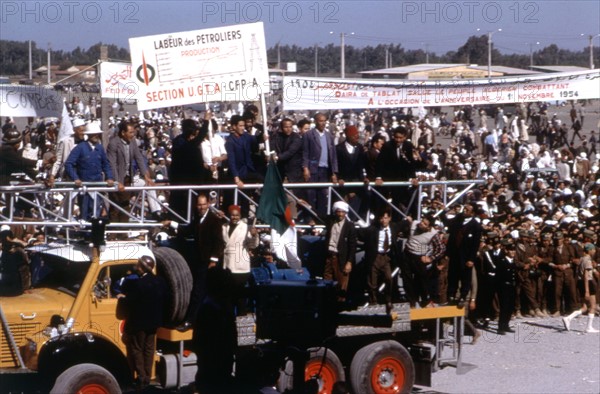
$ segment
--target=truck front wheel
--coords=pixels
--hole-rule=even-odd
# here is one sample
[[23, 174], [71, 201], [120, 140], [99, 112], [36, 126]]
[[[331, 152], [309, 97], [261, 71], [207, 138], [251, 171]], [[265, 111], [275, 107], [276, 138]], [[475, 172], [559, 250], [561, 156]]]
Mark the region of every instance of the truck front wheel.
[[69, 368], [59, 375], [50, 393], [55, 394], [75, 393], [80, 394], [120, 394], [121, 390], [118, 383], [112, 374], [104, 368], [94, 364], [86, 363], [73, 366]]
[[350, 377], [353, 389], [355, 393], [374, 394], [410, 393], [414, 382], [415, 373], [414, 366], [410, 355], [406, 349], [397, 342], [389, 340], [377, 342], [364, 347], [357, 352], [354, 357], [351, 364]]

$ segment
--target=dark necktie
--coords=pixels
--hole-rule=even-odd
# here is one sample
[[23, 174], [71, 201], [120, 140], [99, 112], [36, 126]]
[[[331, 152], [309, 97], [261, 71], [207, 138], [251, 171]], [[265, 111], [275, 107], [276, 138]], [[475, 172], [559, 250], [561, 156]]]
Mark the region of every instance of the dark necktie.
[[384, 253], [387, 253], [389, 250], [389, 241], [388, 228], [384, 229], [384, 238], [383, 247]]

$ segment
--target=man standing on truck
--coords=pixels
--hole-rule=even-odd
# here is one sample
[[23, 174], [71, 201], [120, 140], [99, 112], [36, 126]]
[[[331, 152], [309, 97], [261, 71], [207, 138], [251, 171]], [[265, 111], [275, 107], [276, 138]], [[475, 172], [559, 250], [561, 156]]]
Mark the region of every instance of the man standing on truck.
[[[116, 182], [118, 182], [119, 192], [110, 194], [109, 197], [114, 203], [125, 211], [129, 210], [131, 197], [131, 193], [124, 191], [125, 186], [131, 186], [134, 178], [136, 165], [140, 172], [140, 175], [145, 178], [145, 185], [154, 186], [151, 175], [148, 169], [142, 153], [136, 143], [135, 138], [135, 128], [133, 124], [125, 122], [121, 122], [118, 127], [118, 135], [112, 138], [109, 142], [107, 148], [107, 156]], [[110, 210], [110, 218], [111, 222], [127, 222], [129, 218], [128, 214], [118, 209], [114, 208]], [[160, 211], [154, 213], [154, 219], [159, 219], [159, 215]]]
[[60, 140], [57, 147], [56, 160], [52, 167], [49, 180], [50, 186], [54, 186], [55, 178], [58, 177], [64, 180], [63, 178], [65, 174], [65, 163], [74, 147], [85, 140], [85, 136], [86, 124], [84, 119], [79, 118], [75, 118], [72, 123], [73, 127], [73, 134]]
[[[479, 208], [476, 204], [469, 202], [464, 205], [463, 212], [450, 220], [443, 213], [442, 218], [446, 223], [448, 227], [449, 238], [447, 245], [447, 254], [449, 258], [448, 277], [448, 286], [447, 295], [451, 303], [457, 305], [460, 309], [465, 306], [467, 295], [471, 289], [472, 271], [479, 247], [482, 234], [482, 227], [477, 218], [475, 217]], [[458, 300], [454, 298], [459, 287], [460, 281], [460, 296]]]
[[343, 302], [346, 300], [346, 294], [349, 281], [349, 276], [355, 263], [355, 258], [357, 242], [357, 234], [353, 223], [347, 219], [347, 214], [349, 210], [348, 204], [342, 201], [338, 201], [332, 206], [335, 213], [333, 222], [328, 223], [327, 228], [327, 235], [326, 239], [327, 253], [323, 275], [324, 280], [336, 280], [339, 292], [338, 301]]
[[172, 228], [176, 230], [180, 241], [187, 237], [193, 237], [195, 246], [193, 249], [193, 255], [188, 257], [189, 263], [193, 278], [193, 287], [190, 302], [184, 323], [177, 330], [185, 331], [191, 328], [206, 292], [206, 276], [208, 269], [216, 266], [223, 253], [222, 218], [220, 217], [210, 209], [210, 203], [206, 195], [200, 194], [197, 199], [196, 210], [196, 217], [187, 225], [180, 224], [174, 221], [164, 221], [163, 226]]
[[397, 240], [397, 236], [399, 232], [398, 224], [391, 222], [391, 208], [385, 207], [378, 216], [377, 222], [374, 221], [371, 226], [364, 230], [359, 230], [359, 235], [365, 245], [365, 259], [368, 268], [367, 281], [369, 296], [369, 303], [374, 305], [378, 303], [377, 293], [382, 277], [385, 284], [384, 290], [386, 310], [389, 312], [392, 308], [392, 264], [396, 257], [400, 249]]
[[127, 357], [130, 367], [137, 375], [137, 386], [141, 391], [149, 385], [152, 374], [157, 329], [163, 324], [163, 312], [167, 286], [163, 278], [154, 275], [155, 259], [148, 255], [139, 257], [135, 270], [140, 279], [125, 281], [122, 288], [122, 293], [116, 297], [124, 298], [126, 316], [123, 339], [127, 349]]
[[223, 250], [223, 267], [232, 271], [233, 292], [237, 315], [242, 316], [246, 314], [246, 310], [247, 298], [245, 288], [247, 282], [250, 277], [250, 272], [251, 268], [250, 261], [251, 250], [258, 248], [259, 242], [258, 229], [242, 220], [241, 207], [232, 204], [228, 209], [230, 217], [229, 223], [224, 223], [222, 228]]
[[[80, 187], [83, 182], [100, 182], [105, 181], [110, 188], [114, 183], [112, 171], [105, 151], [101, 143], [102, 130], [97, 122], [93, 122], [87, 125], [87, 129], [85, 133], [88, 137], [87, 142], [78, 144], [71, 152], [65, 163], [65, 169], [68, 176], [74, 180], [76, 186]], [[89, 220], [93, 217], [99, 217], [101, 210], [101, 203], [99, 198], [94, 204], [94, 196], [87, 192], [79, 201], [82, 220]]]

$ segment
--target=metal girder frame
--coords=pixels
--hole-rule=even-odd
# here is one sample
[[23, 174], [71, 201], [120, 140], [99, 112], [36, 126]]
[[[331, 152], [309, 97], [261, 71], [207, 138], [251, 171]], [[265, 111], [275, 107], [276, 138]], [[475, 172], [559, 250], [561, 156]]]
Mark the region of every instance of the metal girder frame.
[[[71, 206], [67, 201], [72, 200], [75, 194], [86, 193], [108, 193], [117, 191], [116, 187], [108, 187], [103, 183], [94, 182], [86, 184], [80, 188], [76, 188], [73, 183], [61, 183], [59, 188], [49, 189], [45, 188], [41, 185], [31, 185], [0, 187], [0, 193], [4, 193], [4, 199], [7, 206], [14, 206], [17, 197], [22, 199], [22, 193], [28, 193], [36, 195], [35, 201], [23, 199], [27, 204], [38, 209], [41, 214], [40, 220], [36, 220], [15, 218], [11, 210], [6, 214], [0, 213], [0, 222], [4, 224], [25, 224], [58, 226], [81, 225], [86, 223], [74, 218]], [[187, 211], [186, 218], [179, 215], [167, 206], [163, 205], [163, 209], [174, 215], [183, 222], [189, 223], [192, 217], [192, 209], [194, 205], [194, 198], [200, 191], [223, 190], [234, 190], [235, 201], [238, 201], [238, 193], [256, 207], [257, 202], [252, 199], [247, 192], [241, 190], [235, 185], [225, 185], [155, 186], [144, 186], [126, 187], [125, 191], [134, 193], [142, 192], [138, 199], [149, 197], [145, 191], [152, 190], [163, 191], [184, 190], [188, 192]], [[451, 186], [457, 186], [466, 185], [467, 187], [452, 198], [446, 207], [456, 202], [477, 184], [483, 184], [483, 180], [433, 181], [420, 182], [407, 209], [414, 203], [418, 203], [418, 217], [421, 213], [420, 208], [423, 188], [430, 186], [442, 186], [444, 202], [447, 198], [446, 187]], [[159, 227], [160, 223], [146, 221], [143, 216], [145, 209], [142, 203], [141, 218], [127, 211], [111, 202], [105, 195], [99, 195], [110, 205], [128, 215], [131, 221], [127, 223], [110, 223], [108, 227]], [[284, 185], [284, 189], [296, 202], [301, 200], [291, 193], [290, 189], [323, 188], [328, 187], [330, 196], [334, 193], [341, 198], [340, 194], [334, 189], [340, 185], [330, 183], [290, 183]], [[38, 198], [41, 193], [61, 193], [67, 196], [63, 200], [58, 212], [53, 212], [45, 206]], [[406, 213], [387, 201], [385, 197], [374, 188], [375, 184], [371, 183], [368, 187], [372, 194], [388, 203], [393, 210], [406, 217]], [[409, 182], [387, 182], [377, 187], [400, 187], [415, 186]], [[344, 187], [365, 187], [364, 182], [345, 182]], [[243, 189], [261, 189], [264, 184], [246, 184]], [[317, 214], [308, 206], [301, 204], [312, 215], [318, 218]], [[360, 216], [353, 210], [354, 215]]]

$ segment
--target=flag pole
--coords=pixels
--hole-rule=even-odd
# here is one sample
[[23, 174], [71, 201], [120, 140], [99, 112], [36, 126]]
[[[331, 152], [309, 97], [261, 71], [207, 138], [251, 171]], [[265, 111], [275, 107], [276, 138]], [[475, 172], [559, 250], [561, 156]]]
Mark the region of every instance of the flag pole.
[[[261, 92], [260, 96], [261, 102], [262, 117], [264, 130], [265, 133], [268, 133], [267, 116], [266, 102], [264, 93]], [[268, 139], [266, 140], [265, 141], [265, 155], [267, 156], [271, 156], [270, 144], [270, 140]]]

